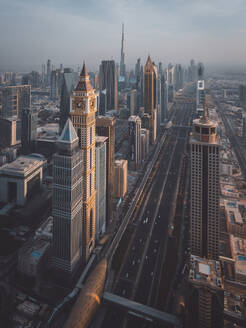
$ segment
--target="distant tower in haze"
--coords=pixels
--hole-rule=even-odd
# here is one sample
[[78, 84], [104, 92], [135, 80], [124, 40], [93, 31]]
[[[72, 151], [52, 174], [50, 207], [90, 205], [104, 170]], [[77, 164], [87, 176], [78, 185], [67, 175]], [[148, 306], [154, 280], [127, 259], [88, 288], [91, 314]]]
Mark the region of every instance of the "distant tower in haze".
[[82, 217], [83, 227], [83, 236], [82, 240], [83, 248], [82, 252], [84, 265], [88, 260], [90, 255], [94, 248], [95, 244], [96, 207], [96, 188], [95, 165], [95, 132], [96, 128], [95, 123], [95, 116], [97, 109], [97, 96], [90, 83], [89, 76], [87, 72], [85, 64], [84, 63], [77, 86], [72, 93], [71, 100], [71, 107], [70, 116], [74, 127], [77, 133], [79, 140], [79, 145], [83, 153], [83, 164], [81, 173], [83, 177], [83, 213]]
[[121, 48], [121, 52], [120, 69], [120, 76], [125, 78], [126, 76], [126, 71], [125, 60], [124, 43], [124, 23], [122, 23], [122, 33]]
[[103, 60], [101, 63], [100, 68], [99, 85], [101, 93], [103, 90], [106, 94], [106, 97], [107, 111], [112, 110], [118, 109], [118, 88], [117, 73], [116, 66], [114, 60]]
[[52, 199], [53, 229], [53, 265], [58, 270], [69, 276], [74, 273], [77, 266], [81, 261], [82, 257], [82, 173], [82, 152], [79, 148], [78, 142], [79, 140], [71, 121], [68, 119], [57, 143], [58, 149], [58, 153], [53, 156], [53, 195]]
[[193, 121], [193, 131], [190, 138], [191, 158], [191, 245], [191, 253], [195, 255], [209, 259], [217, 260], [219, 256], [220, 216], [220, 206], [219, 201], [220, 197], [219, 176], [219, 165], [220, 141], [217, 132], [217, 123], [209, 119], [205, 101], [203, 116]]
[[132, 170], [137, 170], [141, 164], [141, 158], [142, 160], [141, 151], [141, 121], [140, 117], [134, 115], [129, 117], [128, 122], [128, 139], [129, 145], [128, 160], [129, 168], [134, 169]]
[[197, 86], [196, 99], [196, 108], [197, 116], [198, 116], [202, 115], [204, 106], [205, 98], [205, 90], [204, 71], [204, 67], [202, 63], [199, 63], [198, 66], [197, 74], [198, 76]]
[[[146, 114], [148, 114], [149, 118], [149, 122], [148, 127], [150, 131], [150, 141], [153, 145], [156, 139], [156, 124], [157, 126], [156, 117], [156, 94], [157, 96], [156, 87], [156, 80], [157, 78], [155, 65], [153, 63], [150, 57], [151, 56], [148, 56], [146, 64], [144, 68], [144, 110]], [[143, 127], [147, 128], [147, 125]]]
[[46, 79], [48, 87], [50, 85], [51, 77], [51, 61], [52, 60], [48, 59], [47, 64], [47, 74]]

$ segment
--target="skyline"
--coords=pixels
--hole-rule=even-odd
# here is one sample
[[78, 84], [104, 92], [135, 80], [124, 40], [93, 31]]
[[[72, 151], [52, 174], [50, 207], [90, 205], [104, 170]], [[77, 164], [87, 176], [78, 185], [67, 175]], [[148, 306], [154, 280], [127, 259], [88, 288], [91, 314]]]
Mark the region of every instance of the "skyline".
[[121, 23], [125, 23], [125, 43], [126, 65], [132, 67], [139, 56], [144, 64], [149, 53], [156, 62], [161, 61], [166, 65], [170, 62], [188, 64], [191, 58], [209, 65], [244, 65], [246, 49], [243, 40], [246, 29], [244, 18], [246, 10], [246, 3], [241, 0], [235, 0], [233, 4], [228, 0], [210, 0], [205, 3], [200, 0], [178, 0], [172, 1], [150, 0], [136, 0], [133, 4], [128, 0], [103, 0], [99, 3], [95, 1], [41, 0], [36, 1], [28, 0], [0, 0], [0, 27], [4, 32], [0, 37], [1, 49], [0, 68], [13, 66], [28, 67], [43, 64], [49, 57], [56, 64], [74, 65], [81, 64], [85, 60], [90, 71], [97, 69], [102, 59], [112, 59], [120, 63]]

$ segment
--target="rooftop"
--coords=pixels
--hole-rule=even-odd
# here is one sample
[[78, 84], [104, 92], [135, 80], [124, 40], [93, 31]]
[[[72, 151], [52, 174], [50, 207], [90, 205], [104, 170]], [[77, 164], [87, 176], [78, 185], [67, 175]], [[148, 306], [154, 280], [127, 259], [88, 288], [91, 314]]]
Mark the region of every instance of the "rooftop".
[[10, 163], [3, 165], [0, 169], [0, 175], [2, 174], [15, 175], [19, 175], [26, 176], [29, 172], [34, 170], [42, 166], [43, 164], [43, 160], [40, 160], [33, 157], [25, 156], [20, 156], [14, 161]]
[[240, 211], [240, 206], [244, 207], [244, 204], [237, 202], [236, 200], [234, 201], [225, 200], [224, 203], [225, 209], [227, 216], [227, 218], [231, 224], [237, 224], [239, 225], [246, 224], [245, 218], [242, 215]]
[[115, 160], [115, 165], [119, 166], [123, 166], [127, 161], [127, 160], [122, 159], [120, 160]]
[[235, 262], [235, 272], [241, 275], [246, 276], [246, 239], [241, 238], [230, 235], [230, 241], [232, 256], [234, 258]]
[[98, 143], [102, 143], [107, 142], [105, 141], [109, 138], [108, 137], [100, 136], [96, 136], [95, 138], [95, 142]]
[[207, 285], [214, 288], [223, 288], [223, 283], [222, 278], [221, 267], [219, 261], [211, 260], [205, 258], [201, 258], [197, 256], [191, 254], [190, 263], [189, 280], [195, 283]]

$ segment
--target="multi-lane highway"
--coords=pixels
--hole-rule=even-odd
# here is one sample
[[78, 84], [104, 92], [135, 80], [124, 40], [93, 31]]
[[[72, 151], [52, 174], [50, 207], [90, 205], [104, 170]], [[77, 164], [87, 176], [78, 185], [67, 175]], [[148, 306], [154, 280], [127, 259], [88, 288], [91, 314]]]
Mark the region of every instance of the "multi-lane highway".
[[[185, 148], [186, 138], [189, 132], [188, 126], [190, 121], [192, 109], [192, 104], [177, 104], [176, 113], [173, 121], [174, 127], [172, 128], [158, 159], [156, 172], [151, 181], [146, 192], [140, 208], [132, 224], [133, 233], [126, 247], [124, 256], [113, 286], [113, 292], [118, 295], [134, 300], [140, 303], [149, 305], [153, 307], [160, 307], [158, 303], [159, 293], [161, 290], [161, 277], [165, 261], [168, 236], [168, 232], [171, 228], [171, 219], [175, 211], [175, 201], [181, 166]], [[143, 327], [147, 323], [140, 318], [115, 308], [108, 310], [101, 327]]]

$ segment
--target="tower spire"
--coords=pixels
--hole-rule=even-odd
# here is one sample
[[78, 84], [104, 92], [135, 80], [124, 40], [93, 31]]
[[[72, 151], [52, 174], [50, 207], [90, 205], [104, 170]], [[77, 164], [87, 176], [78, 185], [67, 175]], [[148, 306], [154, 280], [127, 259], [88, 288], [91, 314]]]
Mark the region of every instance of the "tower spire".
[[125, 77], [126, 70], [125, 67], [125, 60], [124, 45], [124, 23], [122, 23], [122, 33], [121, 48], [121, 53], [120, 68], [120, 75], [124, 77]]

